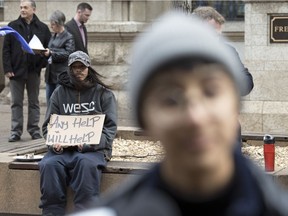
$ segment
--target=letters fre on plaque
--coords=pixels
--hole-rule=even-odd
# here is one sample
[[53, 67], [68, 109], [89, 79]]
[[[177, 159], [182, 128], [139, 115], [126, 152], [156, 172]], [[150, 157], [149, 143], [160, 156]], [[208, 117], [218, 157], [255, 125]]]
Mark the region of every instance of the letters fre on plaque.
[[50, 121], [47, 127], [48, 131], [46, 141], [46, 145], [52, 145], [57, 143], [66, 146], [73, 146], [81, 144], [99, 144], [103, 128], [105, 116], [104, 114], [98, 115], [63, 115], [51, 114]]
[[288, 14], [284, 15], [270, 15], [270, 43], [288, 43]]

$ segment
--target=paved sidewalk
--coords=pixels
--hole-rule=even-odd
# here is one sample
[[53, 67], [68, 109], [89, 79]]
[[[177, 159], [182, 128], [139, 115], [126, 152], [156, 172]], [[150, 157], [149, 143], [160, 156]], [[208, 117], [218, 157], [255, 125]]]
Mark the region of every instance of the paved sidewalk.
[[[10, 135], [11, 121], [11, 112], [10, 105], [6, 105], [0, 104], [0, 145], [3, 143], [7, 143]], [[23, 135], [21, 136], [21, 140], [24, 141], [31, 141], [31, 138], [29, 134], [26, 129], [27, 121], [27, 106], [24, 106], [24, 122]], [[44, 120], [46, 109], [46, 107], [41, 107], [40, 110], [40, 115], [41, 113], [40, 119], [40, 123], [39, 125], [41, 128]]]

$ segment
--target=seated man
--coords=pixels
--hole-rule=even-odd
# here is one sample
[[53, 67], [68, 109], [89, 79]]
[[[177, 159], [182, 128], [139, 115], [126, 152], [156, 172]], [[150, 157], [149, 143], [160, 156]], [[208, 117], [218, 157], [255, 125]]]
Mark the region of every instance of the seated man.
[[[100, 181], [102, 170], [106, 165], [106, 159], [111, 157], [112, 147], [112, 143], [115, 136], [117, 128], [116, 102], [113, 92], [99, 79], [100, 75], [95, 70], [90, 67], [90, 59], [88, 55], [81, 51], [77, 51], [69, 55], [68, 64], [69, 70], [59, 75], [60, 85], [52, 94], [46, 114], [46, 118], [43, 127], [43, 134], [46, 139], [47, 133], [47, 126], [49, 122], [51, 114], [66, 115], [75, 115], [81, 113], [84, 115], [99, 113], [105, 114], [105, 119], [101, 139], [99, 145], [90, 145], [82, 144], [73, 147], [63, 148], [60, 144], [56, 143], [50, 147], [48, 152], [39, 164], [41, 179], [40, 183], [41, 195], [41, 202], [40, 206], [43, 210], [43, 215], [56, 216], [60, 216], [65, 215], [66, 199], [66, 187], [69, 185], [75, 193], [74, 198], [75, 210], [84, 209], [87, 205], [98, 197], [100, 190]], [[76, 104], [80, 104], [81, 109], [67, 109], [67, 107], [75, 106]], [[86, 109], [86, 104], [90, 104], [88, 114]]]

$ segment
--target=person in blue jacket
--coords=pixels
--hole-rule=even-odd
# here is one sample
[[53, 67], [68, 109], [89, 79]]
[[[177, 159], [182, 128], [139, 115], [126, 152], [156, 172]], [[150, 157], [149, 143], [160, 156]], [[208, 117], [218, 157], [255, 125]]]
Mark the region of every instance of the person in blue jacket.
[[75, 210], [85, 209], [86, 206], [97, 199], [100, 191], [100, 182], [102, 170], [106, 165], [107, 161], [111, 158], [112, 146], [113, 140], [116, 134], [117, 126], [116, 100], [111, 90], [99, 79], [100, 75], [91, 67], [89, 55], [81, 51], [77, 51], [69, 55], [68, 62], [69, 70], [59, 75], [59, 85], [52, 94], [46, 114], [42, 129], [44, 138], [47, 138], [47, 126], [50, 120], [51, 114], [66, 115], [80, 115], [105, 114], [104, 125], [99, 145], [88, 145], [84, 143], [77, 146], [72, 146], [64, 147], [57, 143], [50, 146], [48, 152], [39, 164], [41, 179], [40, 178], [41, 201], [40, 208], [42, 208], [43, 215], [56, 216], [64, 215], [66, 206], [66, 189], [69, 185], [74, 192], [74, 200]]

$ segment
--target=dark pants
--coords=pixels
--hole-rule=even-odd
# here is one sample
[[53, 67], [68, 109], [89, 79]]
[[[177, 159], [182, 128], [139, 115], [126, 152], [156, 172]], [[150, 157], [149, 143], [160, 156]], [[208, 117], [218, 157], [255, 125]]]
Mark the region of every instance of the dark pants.
[[43, 215], [65, 215], [66, 201], [66, 190], [67, 186], [70, 186], [74, 192], [74, 200], [75, 211], [82, 210], [86, 208], [97, 199], [100, 192], [100, 181], [103, 167], [106, 166], [106, 162], [104, 158], [104, 154], [100, 152], [90, 152], [82, 153], [75, 151], [64, 150], [62, 154], [55, 154], [51, 149], [48, 152], [39, 164], [40, 174], [41, 175], [40, 179], [41, 201], [40, 208], [42, 208]]
[[58, 85], [59, 84], [56, 84], [46, 83], [46, 101], [47, 105], [48, 105], [50, 98], [52, 94]]
[[39, 97], [40, 77], [38, 74], [30, 72], [28, 75], [27, 79], [16, 79], [18, 80], [10, 79], [11, 105], [11, 109], [12, 113], [11, 118], [11, 134], [15, 134], [21, 136], [23, 132], [23, 109], [24, 91], [26, 86], [28, 101], [28, 113], [27, 130], [31, 136], [36, 133], [40, 133], [40, 129], [38, 125], [40, 117], [40, 109], [38, 95]]

